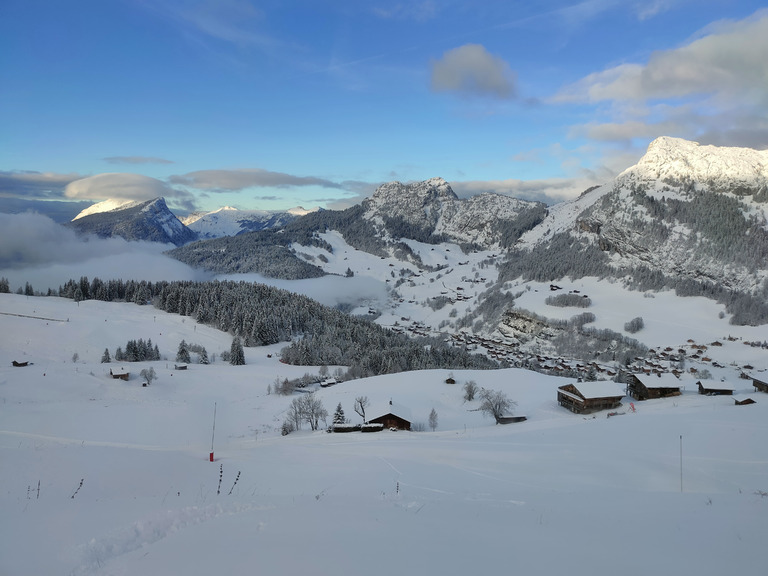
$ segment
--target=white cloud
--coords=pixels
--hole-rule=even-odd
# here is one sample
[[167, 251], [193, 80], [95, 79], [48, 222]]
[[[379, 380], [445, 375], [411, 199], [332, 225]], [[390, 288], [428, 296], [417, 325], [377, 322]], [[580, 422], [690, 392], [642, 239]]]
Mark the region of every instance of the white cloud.
[[56, 288], [71, 278], [89, 277], [135, 279], [152, 281], [201, 279], [201, 273], [161, 253], [174, 246], [148, 242], [129, 242], [121, 238], [102, 239], [95, 237], [81, 238], [70, 228], [57, 224], [45, 216], [29, 213], [14, 215], [0, 213], [0, 277], [8, 278], [12, 287], [23, 286], [25, 282], [30, 282], [35, 290], [44, 292], [49, 288]]
[[491, 192], [525, 200], [542, 202], [550, 205], [577, 197], [589, 187], [606, 183], [595, 175], [584, 176], [569, 178], [556, 178], [526, 181], [514, 179], [479, 181], [465, 181], [461, 182], [451, 181], [451, 187], [458, 196], [464, 198], [476, 195], [485, 192]]
[[651, 139], [664, 134], [692, 139], [705, 143], [760, 147], [768, 146], [768, 130], [765, 113], [768, 103], [768, 10], [761, 10], [745, 20], [715, 23], [700, 33], [697, 38], [678, 48], [654, 52], [646, 63], [625, 63], [587, 76], [575, 83], [565, 87], [550, 100], [555, 103], [601, 104], [594, 122], [572, 128], [572, 135], [603, 141], [631, 143], [632, 139]]
[[188, 200], [191, 196], [188, 192], [175, 189], [160, 180], [142, 175], [127, 173], [104, 173], [71, 182], [65, 189], [65, 196], [74, 199], [100, 200], [111, 199], [120, 199], [141, 201], [154, 199], [158, 197], [173, 198]]
[[180, 175], [176, 175], [169, 178], [170, 182], [208, 191], [236, 191], [254, 187], [274, 187], [279, 188], [309, 186], [317, 186], [327, 188], [341, 188], [339, 184], [323, 178], [298, 176], [260, 169], [241, 169], [239, 170], [202, 170]]
[[431, 87], [434, 92], [451, 92], [466, 96], [488, 96], [504, 99], [515, 97], [515, 76], [509, 65], [502, 59], [489, 53], [482, 45], [474, 44], [467, 44], [446, 52], [441, 59], [432, 62]]
[[654, 52], [646, 64], [626, 63], [588, 76], [563, 90], [555, 96], [554, 101], [595, 102], [617, 100], [649, 100], [711, 95], [728, 101], [765, 102], [768, 94], [768, 11], [761, 11], [751, 18], [735, 23], [726, 23], [715, 27], [713, 32], [679, 48]]

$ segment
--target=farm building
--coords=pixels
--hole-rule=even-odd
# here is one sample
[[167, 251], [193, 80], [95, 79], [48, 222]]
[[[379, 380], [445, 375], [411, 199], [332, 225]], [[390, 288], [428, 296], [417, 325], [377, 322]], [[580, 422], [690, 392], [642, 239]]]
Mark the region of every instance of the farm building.
[[674, 374], [668, 373], [663, 374], [629, 374], [627, 377], [628, 393], [634, 398], [638, 400], [642, 400], [658, 398], [662, 398], [681, 395], [681, 384], [679, 379]]
[[756, 402], [751, 396], [745, 395], [734, 395], [733, 398], [736, 405], [744, 405], [755, 404]]
[[733, 395], [734, 390], [734, 386], [729, 383], [721, 381], [698, 381], [697, 384], [699, 390], [699, 394], [712, 396], [715, 395]]
[[110, 376], [114, 379], [119, 379], [127, 381], [129, 380], [129, 372], [125, 372], [119, 373], [113, 372], [110, 368]]
[[624, 390], [614, 382], [608, 381], [598, 381], [594, 382], [579, 382], [558, 387], [558, 404], [576, 413], [588, 413], [601, 410], [617, 408], [621, 405], [621, 400], [625, 395]]
[[768, 393], [768, 376], [766, 376], [764, 380], [760, 380], [753, 375], [748, 375], [748, 378], [750, 378], [756, 391], [759, 391]]
[[393, 402], [390, 400], [388, 404], [376, 411], [370, 411], [374, 413], [382, 414], [381, 415], [368, 421], [371, 424], [380, 424], [387, 428], [394, 428], [400, 430], [411, 430], [411, 419], [410, 410], [403, 406]]

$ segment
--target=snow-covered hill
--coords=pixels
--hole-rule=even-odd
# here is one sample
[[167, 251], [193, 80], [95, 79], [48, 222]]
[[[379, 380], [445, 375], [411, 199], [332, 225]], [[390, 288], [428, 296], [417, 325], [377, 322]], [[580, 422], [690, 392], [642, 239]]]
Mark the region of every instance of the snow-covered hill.
[[[584, 568], [598, 576], [622, 570], [639, 574], [681, 572], [710, 576], [732, 573], [748, 576], [763, 574], [768, 452], [762, 433], [768, 410], [768, 394], [755, 394], [747, 380], [731, 380], [738, 393], [751, 395], [758, 403], [736, 407], [731, 397], [700, 396], [689, 385], [678, 398], [633, 403], [626, 397], [616, 417], [575, 415], [556, 404], [556, 387], [573, 381], [519, 370], [454, 372], [455, 385], [446, 384], [447, 371], [408, 373], [344, 382], [315, 392], [331, 415], [339, 403], [352, 423], [361, 421], [353, 409], [354, 398], [367, 395], [373, 406], [391, 399], [409, 409], [415, 422], [425, 422], [433, 407], [438, 415], [437, 431], [330, 434], [304, 430], [282, 437], [278, 431], [293, 398], [271, 393], [276, 379], [296, 377], [320, 368], [287, 366], [277, 360], [278, 347], [245, 349], [247, 365], [236, 367], [217, 361], [176, 371], [173, 360], [180, 340], [205, 346], [210, 355], [229, 349], [230, 336], [182, 317], [166, 314], [148, 306], [0, 294], [0, 510], [0, 573], [11, 576], [31, 574], [231, 574], [316, 572], [390, 574], [393, 564], [426, 573], [464, 574], [511, 568], [532, 573], [562, 573]], [[465, 402], [463, 384], [469, 380], [512, 397], [527, 422], [498, 427], [477, 412], [478, 401]], [[113, 349], [130, 338], [151, 338], [168, 360], [136, 364], [100, 364], [104, 348]], [[756, 368], [766, 369], [765, 351], [725, 340], [719, 353], [748, 359]], [[153, 367], [158, 378], [143, 388], [137, 372]], [[128, 382], [109, 378], [109, 369], [130, 371]], [[31, 362], [24, 368], [11, 367], [11, 360]], [[643, 534], [638, 546], [626, 534]]]

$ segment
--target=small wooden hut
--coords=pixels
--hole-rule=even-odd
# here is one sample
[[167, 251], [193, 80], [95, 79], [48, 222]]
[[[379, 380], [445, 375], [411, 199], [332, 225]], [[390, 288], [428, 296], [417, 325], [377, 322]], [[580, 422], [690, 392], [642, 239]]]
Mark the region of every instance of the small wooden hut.
[[628, 393], [634, 398], [638, 400], [643, 400], [670, 397], [681, 395], [681, 385], [680, 381], [674, 374], [668, 373], [662, 374], [629, 374], [627, 377]]
[[699, 380], [697, 383], [699, 394], [712, 396], [719, 395], [733, 395], [734, 390], [734, 386], [728, 382], [718, 381], [711, 381], [707, 380], [703, 382]]
[[583, 414], [601, 410], [618, 408], [621, 404], [621, 400], [625, 395], [624, 389], [612, 381], [596, 381], [594, 382], [579, 382], [558, 387], [558, 404], [576, 413]]
[[115, 372], [114, 373], [112, 369], [110, 369], [110, 374], [113, 379], [120, 379], [126, 381], [130, 380], [129, 379], [129, 372], [123, 372], [119, 373]]
[[744, 405], [755, 404], [756, 402], [752, 397], [745, 395], [734, 395], [733, 398], [736, 405]]

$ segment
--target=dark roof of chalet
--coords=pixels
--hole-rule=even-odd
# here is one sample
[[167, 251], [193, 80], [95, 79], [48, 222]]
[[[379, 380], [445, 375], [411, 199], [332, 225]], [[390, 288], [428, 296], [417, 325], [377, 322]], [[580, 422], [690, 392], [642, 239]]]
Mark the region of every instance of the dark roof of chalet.
[[647, 389], [664, 388], [680, 388], [684, 383], [672, 373], [665, 373], [661, 374], [636, 374], [634, 375]]
[[701, 386], [703, 389], [712, 390], [725, 390], [734, 391], [736, 386], [728, 382], [722, 381], [706, 380], [702, 381], [697, 381], [697, 385]]
[[[586, 399], [609, 398], [615, 398], [625, 397], [625, 390], [617, 384], [611, 381], [594, 381], [592, 382], [582, 382], [572, 383], [582, 397]], [[566, 392], [560, 386], [561, 392]]]
[[405, 406], [388, 400], [388, 402], [375, 404], [365, 411], [367, 415], [373, 415], [373, 418], [369, 418], [369, 420], [379, 418], [391, 414], [409, 422], [412, 421], [411, 411]]

